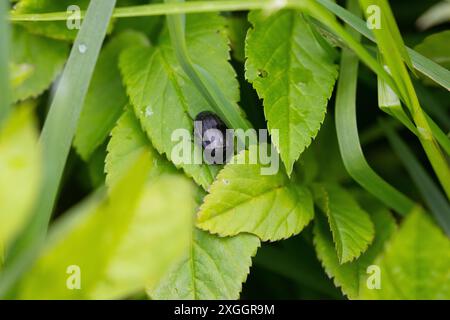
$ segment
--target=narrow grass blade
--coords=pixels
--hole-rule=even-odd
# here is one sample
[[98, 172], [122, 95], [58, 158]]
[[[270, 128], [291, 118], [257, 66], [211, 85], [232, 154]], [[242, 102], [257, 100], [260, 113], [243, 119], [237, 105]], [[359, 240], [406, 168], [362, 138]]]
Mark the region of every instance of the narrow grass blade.
[[[427, 76], [446, 89], [450, 91], [450, 71], [446, 69], [413, 50], [409, 48], [407, 48], [415, 69]], [[375, 41], [375, 38], [372, 32], [367, 27], [365, 22], [361, 19], [335, 3], [329, 0], [316, 0], [321, 4], [349, 25], [371, 41]]]
[[432, 213], [447, 235], [450, 236], [450, 205], [445, 197], [437, 186], [408, 147], [391, 127], [384, 122], [380, 121], [381, 126], [392, 147], [392, 148], [404, 165], [414, 183], [422, 195], [431, 212]]
[[[401, 214], [405, 215], [409, 213], [414, 206], [414, 202], [412, 201], [385, 181], [371, 169], [364, 156], [360, 145], [357, 126], [356, 115], [356, 98], [358, 63], [358, 58], [351, 51], [344, 49], [342, 53], [341, 61], [340, 74], [337, 90], [336, 101], [336, 127], [340, 151], [345, 167], [354, 180], [356, 181], [369, 192], [379, 199], [389, 207]], [[354, 31], [350, 31], [355, 39], [359, 39], [359, 35]]]
[[[185, 41], [184, 26], [184, 15], [180, 14], [176, 15], [168, 15], [167, 19], [172, 45], [175, 51], [176, 56], [184, 71], [189, 77], [206, 100], [225, 121], [231, 128], [236, 128], [249, 129], [250, 125], [241, 115], [238, 108], [225, 97], [218, 86], [208, 74], [208, 70], [202, 70], [195, 66], [189, 57]], [[183, 0], [166, 0], [167, 3], [183, 3]]]
[[[410, 111], [412, 120], [417, 128], [419, 140], [440, 182], [446, 193], [447, 197], [450, 197], [450, 169], [446, 160], [433, 135], [425, 114], [420, 104], [409, 74], [406, 65], [409, 65], [409, 58], [399, 32], [397, 25], [391, 12], [389, 4], [386, 0], [359, 0], [364, 11], [374, 5], [378, 7], [383, 13], [380, 18], [380, 23], [382, 27], [373, 29], [374, 36], [383, 61], [387, 65], [398, 90], [394, 90]], [[366, 13], [367, 17], [371, 15]]]
[[10, 99], [9, 68], [8, 61], [9, 63], [9, 48], [10, 34], [8, 18], [7, 19], [9, 8], [9, 0], [0, 0], [0, 124], [5, 120], [9, 113], [10, 109]]
[[75, 42], [44, 125], [40, 139], [43, 150], [44, 160], [44, 175], [41, 194], [30, 223], [13, 247], [6, 263], [6, 267], [0, 280], [0, 297], [6, 293], [25, 270], [34, 256], [34, 251], [42, 242], [45, 237], [61, 178], [83, 104], [94, 69], [116, 1], [112, 0], [104, 0], [102, 1], [91, 1], [85, 20]]

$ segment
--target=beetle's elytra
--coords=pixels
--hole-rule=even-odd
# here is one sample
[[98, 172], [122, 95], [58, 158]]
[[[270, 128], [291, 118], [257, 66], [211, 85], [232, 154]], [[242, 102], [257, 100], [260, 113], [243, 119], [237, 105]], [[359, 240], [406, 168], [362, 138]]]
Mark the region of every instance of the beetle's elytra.
[[212, 157], [216, 157], [216, 152], [220, 150], [222, 153], [222, 157], [219, 159], [211, 159], [210, 164], [220, 164], [226, 162], [227, 148], [226, 133], [227, 127], [220, 117], [214, 113], [210, 111], [203, 111], [198, 114], [195, 119], [194, 126], [194, 136], [196, 137], [197, 141], [201, 141], [201, 145], [203, 149], [209, 151]]

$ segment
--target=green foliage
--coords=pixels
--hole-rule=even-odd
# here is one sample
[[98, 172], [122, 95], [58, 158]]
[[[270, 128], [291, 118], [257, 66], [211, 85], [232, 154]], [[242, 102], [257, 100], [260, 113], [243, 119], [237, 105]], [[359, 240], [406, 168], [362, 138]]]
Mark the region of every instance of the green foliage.
[[[167, 32], [165, 32], [156, 46], [144, 46], [131, 48], [125, 51], [120, 60], [120, 64], [127, 91], [136, 114], [156, 149], [171, 159], [171, 152], [178, 142], [171, 139], [173, 131], [177, 129], [185, 129], [189, 132], [193, 132], [193, 120], [199, 112], [212, 109], [181, 68], [175, 57]], [[210, 73], [224, 91], [225, 96], [232, 101], [237, 101], [239, 96], [237, 83], [234, 72], [228, 62], [229, 56], [227, 42], [224, 32], [224, 20], [217, 15], [213, 14], [200, 17], [195, 15], [188, 17], [186, 23], [186, 40], [189, 53], [196, 64]], [[181, 164], [182, 169], [199, 184], [205, 188], [211, 183], [218, 171], [217, 167], [212, 166], [191, 164]], [[194, 152], [193, 141], [190, 147], [193, 158]]]
[[127, 110], [118, 121], [116, 126], [111, 133], [111, 138], [107, 147], [108, 153], [105, 163], [105, 170], [107, 174], [106, 179], [106, 184], [110, 186], [114, 184], [140, 154], [144, 152], [150, 157], [152, 165], [149, 175], [158, 175], [162, 172], [173, 173], [174, 169], [170, 163], [157, 153], [150, 143], [144, 132], [143, 132], [137, 119], [131, 110]]
[[[80, 9], [85, 10], [89, 4], [89, 0], [60, 0], [56, 1], [48, 0], [21, 0], [16, 4], [15, 13], [21, 14], [26, 13], [44, 13], [58, 11], [67, 11], [69, 7], [75, 5], [79, 7]], [[72, 40], [76, 37], [78, 30], [76, 29], [70, 29], [66, 27], [67, 21], [52, 21], [50, 22], [40, 22], [24, 23], [23, 26], [27, 28], [30, 32], [60, 40]]]
[[32, 110], [29, 105], [23, 105], [12, 113], [0, 131], [0, 247], [6, 247], [25, 223], [38, 192], [39, 181], [41, 174], [41, 153], [37, 141], [37, 132], [33, 115]]
[[332, 235], [323, 218], [316, 219], [314, 229], [314, 242], [318, 258], [320, 259], [328, 276], [334, 279], [336, 286], [341, 287], [342, 292], [351, 299], [359, 299], [362, 288], [366, 287], [367, 277], [367, 267], [372, 264], [379, 253], [383, 251], [386, 242], [394, 233], [396, 229], [396, 224], [391, 214], [387, 210], [378, 208], [373, 211], [371, 217], [375, 227], [375, 232], [376, 236], [367, 251], [354, 261], [341, 263], [338, 254], [334, 248]]
[[174, 267], [156, 288], [148, 290], [150, 297], [157, 299], [188, 299], [192, 300], [233, 299], [238, 299], [242, 288], [242, 284], [248, 275], [252, 257], [254, 256], [259, 245], [259, 240], [255, 236], [244, 234], [233, 237], [222, 238], [194, 228], [189, 249], [185, 258]]
[[450, 241], [421, 210], [417, 209], [406, 218], [399, 230], [388, 243], [385, 251], [373, 262], [381, 268], [381, 290], [371, 290], [365, 286], [361, 293], [361, 298], [366, 299], [437, 299], [448, 300], [450, 296], [450, 276], [449, 272], [450, 260]]
[[205, 198], [198, 215], [197, 224], [201, 229], [224, 236], [232, 236], [242, 232], [246, 232], [254, 234], [264, 241], [269, 240], [273, 241], [287, 238], [300, 232], [310, 221], [314, 215], [312, 196], [308, 188], [297, 181], [290, 180], [283, 169], [272, 175], [261, 175], [262, 164], [241, 164], [249, 155], [249, 151], [243, 151], [234, 159], [237, 164], [229, 164], [218, 174], [217, 178], [210, 188], [209, 193]]
[[252, 12], [249, 18], [253, 25], [253, 29], [248, 33], [246, 45], [246, 77], [253, 85], [257, 91], [260, 98], [264, 100], [264, 110], [269, 130], [279, 129], [279, 142], [273, 141], [279, 151], [286, 168], [287, 174], [291, 174], [294, 163], [316, 135], [324, 119], [328, 100], [331, 95], [338, 72], [333, 60], [335, 58], [331, 48], [324, 42], [319, 42], [313, 29], [308, 23], [305, 17], [294, 11], [282, 11], [267, 17], [264, 12]]
[[[184, 178], [169, 176], [163, 177], [151, 183], [146, 184], [146, 176], [141, 173], [148, 170], [151, 162], [145, 153], [141, 153], [128, 171], [111, 189], [108, 196], [96, 195], [77, 207], [56, 225], [40, 258], [26, 277], [22, 285], [21, 298], [71, 299], [107, 299], [116, 298], [142, 290], [145, 285], [152, 285], [163, 275], [167, 267], [179, 258], [188, 239], [190, 227], [191, 214], [194, 203], [191, 199], [192, 187]], [[83, 282], [80, 290], [68, 290], [66, 269], [72, 265], [78, 266], [82, 273]], [[44, 285], [46, 289], [44, 294], [40, 290]], [[145, 251], [141, 251], [141, 246], [146, 247]]]
[[430, 59], [441, 65], [446, 69], [450, 69], [450, 31], [447, 30], [433, 34], [427, 37], [419, 44], [415, 48], [415, 50]]
[[[381, 0], [348, 0], [347, 10], [330, 0], [281, 1], [263, 0], [238, 1], [128, 0], [78, 1], [22, 0], [1, 2], [13, 6], [9, 24], [0, 13], [0, 70], [0, 298], [41, 299], [247, 299], [251, 298], [450, 299], [450, 241], [441, 230], [449, 231], [448, 172], [448, 95], [450, 72], [446, 68], [448, 31], [429, 36], [413, 50], [403, 45], [423, 38], [407, 34], [419, 12], [407, 14], [398, 3]], [[193, 141], [193, 122], [199, 112], [214, 111], [232, 129], [269, 128], [272, 146], [261, 139], [235, 151], [227, 165], [196, 164], [202, 148]], [[358, 16], [372, 3], [382, 8], [382, 29], [370, 30]], [[83, 10], [81, 30], [69, 30], [66, 25], [68, 5], [79, 5]], [[184, 155], [180, 138], [186, 133], [191, 163], [178, 163], [177, 157]], [[335, 109], [329, 104], [338, 75]], [[411, 82], [416, 69], [427, 81]], [[270, 146], [272, 151], [268, 165], [262, 155]], [[376, 44], [360, 43], [361, 34]], [[359, 59], [369, 67], [359, 69]]]
[[123, 108], [128, 102], [125, 90], [122, 83], [118, 66], [118, 61], [120, 53], [125, 49], [133, 46], [147, 43], [145, 36], [139, 33], [128, 31], [120, 34], [112, 39], [103, 49], [99, 57], [90, 85], [79, 121], [77, 131], [75, 135], [74, 144], [83, 159], [88, 159], [98, 146], [103, 143], [109, 133], [117, 120], [123, 112]]
[[[12, 60], [16, 67], [16, 71], [13, 75], [13, 81], [14, 89], [12, 99], [14, 102], [32, 97], [36, 97], [46, 90], [60, 73], [67, 58], [67, 44], [31, 34], [25, 31], [20, 27], [13, 28], [12, 43]], [[27, 70], [25, 78], [19, 81], [17, 80], [18, 72], [22, 71]]]
[[342, 264], [350, 261], [357, 257], [367, 249], [368, 245], [372, 242], [374, 235], [374, 228], [367, 212], [361, 209], [358, 204], [348, 192], [336, 185], [316, 184], [314, 188], [316, 203], [326, 215], [331, 229], [339, 261]]

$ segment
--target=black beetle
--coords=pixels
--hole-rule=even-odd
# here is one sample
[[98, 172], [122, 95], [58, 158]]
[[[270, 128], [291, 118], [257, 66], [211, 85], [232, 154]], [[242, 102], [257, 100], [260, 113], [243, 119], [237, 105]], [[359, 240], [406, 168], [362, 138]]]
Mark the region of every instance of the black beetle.
[[[222, 164], [226, 162], [227, 156], [228, 144], [226, 132], [228, 128], [218, 115], [210, 111], [202, 111], [196, 117], [194, 123], [194, 135], [197, 141], [201, 142], [201, 145], [204, 150], [209, 152], [214, 159], [206, 159], [209, 157], [205, 157], [205, 161], [209, 164]], [[216, 152], [220, 150], [222, 155], [219, 159], [215, 159]]]

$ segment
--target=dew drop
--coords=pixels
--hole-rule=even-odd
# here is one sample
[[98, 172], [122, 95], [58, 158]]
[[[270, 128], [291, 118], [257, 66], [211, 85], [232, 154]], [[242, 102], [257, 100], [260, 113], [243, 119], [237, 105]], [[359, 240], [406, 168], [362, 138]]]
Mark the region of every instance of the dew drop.
[[147, 106], [145, 110], [145, 116], [148, 117], [152, 116], [153, 115], [153, 111], [151, 107], [152, 106]]
[[84, 54], [87, 50], [87, 46], [84, 44], [79, 44], [78, 47], [79, 52], [82, 54]]
[[225, 179], [222, 180], [223, 184], [228, 185], [229, 185], [229, 180]]

